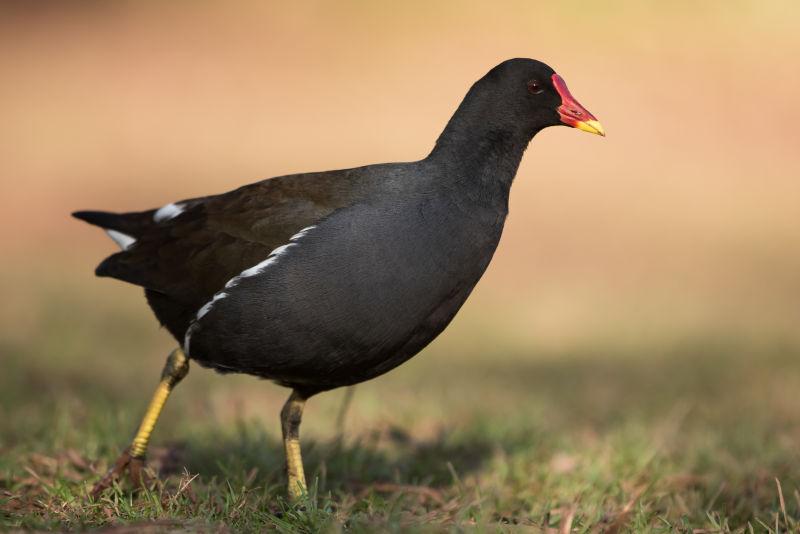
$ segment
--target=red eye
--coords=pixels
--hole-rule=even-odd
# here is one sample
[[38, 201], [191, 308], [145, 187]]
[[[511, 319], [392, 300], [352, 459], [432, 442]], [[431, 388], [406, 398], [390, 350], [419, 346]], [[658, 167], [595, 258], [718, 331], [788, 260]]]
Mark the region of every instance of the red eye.
[[544, 91], [544, 87], [540, 83], [540, 82], [536, 80], [532, 80], [527, 83], [528, 92], [532, 94], [540, 94]]

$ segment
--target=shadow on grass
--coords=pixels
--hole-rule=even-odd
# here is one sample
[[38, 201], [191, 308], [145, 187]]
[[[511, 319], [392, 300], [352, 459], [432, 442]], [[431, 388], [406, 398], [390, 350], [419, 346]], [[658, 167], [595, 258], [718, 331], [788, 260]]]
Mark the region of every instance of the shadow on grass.
[[[467, 434], [451, 435], [441, 430], [434, 438], [420, 441], [413, 438], [397, 427], [385, 427], [353, 440], [334, 439], [325, 441], [303, 440], [304, 462], [309, 482], [317, 480], [321, 491], [329, 490], [356, 493], [375, 483], [437, 487], [453, 486], [458, 477], [482, 470], [497, 451], [498, 442], [482, 432], [478, 426], [472, 426]], [[250, 425], [241, 424], [236, 435], [198, 437], [182, 445], [184, 465], [191, 472], [206, 477], [216, 477], [238, 483], [255, 483], [262, 485], [283, 484], [284, 454], [282, 441]], [[507, 451], [530, 446], [525, 436], [503, 440], [503, 449]]]

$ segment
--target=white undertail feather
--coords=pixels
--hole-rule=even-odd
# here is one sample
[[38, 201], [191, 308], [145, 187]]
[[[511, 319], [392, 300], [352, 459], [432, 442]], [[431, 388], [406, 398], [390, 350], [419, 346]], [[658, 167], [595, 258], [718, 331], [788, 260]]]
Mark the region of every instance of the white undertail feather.
[[159, 223], [173, 219], [185, 211], [185, 205], [178, 203], [170, 203], [160, 208], [154, 213], [153, 218], [154, 222]]
[[211, 300], [204, 304], [198, 311], [195, 318], [187, 330], [184, 339], [184, 345], [183, 349], [186, 354], [190, 356], [190, 338], [199, 320], [207, 314], [213, 307], [216, 302], [227, 297], [229, 295], [223, 290], [232, 288], [239, 284], [242, 279], [258, 275], [262, 273], [271, 265], [277, 262], [279, 258], [286, 254], [289, 249], [298, 245], [298, 241], [317, 226], [311, 225], [301, 230], [290, 238], [289, 242], [276, 248], [269, 253], [266, 259], [251, 267], [243, 271], [238, 275], [233, 277], [225, 284], [223, 289], [214, 294]]
[[123, 251], [127, 250], [136, 243], [136, 239], [131, 236], [115, 230], [109, 229], [105, 229], [107, 234]]

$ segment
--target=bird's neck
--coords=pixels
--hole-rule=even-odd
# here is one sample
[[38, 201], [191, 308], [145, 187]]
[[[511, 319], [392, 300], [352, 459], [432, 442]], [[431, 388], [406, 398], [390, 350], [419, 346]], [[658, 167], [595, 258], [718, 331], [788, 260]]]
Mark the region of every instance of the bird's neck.
[[532, 137], [532, 133], [524, 131], [494, 118], [487, 109], [483, 109], [465, 100], [451, 119], [438, 139], [432, 151], [426, 160], [443, 166], [448, 176], [471, 189], [476, 188], [493, 190], [498, 188], [507, 195], [524, 153]]

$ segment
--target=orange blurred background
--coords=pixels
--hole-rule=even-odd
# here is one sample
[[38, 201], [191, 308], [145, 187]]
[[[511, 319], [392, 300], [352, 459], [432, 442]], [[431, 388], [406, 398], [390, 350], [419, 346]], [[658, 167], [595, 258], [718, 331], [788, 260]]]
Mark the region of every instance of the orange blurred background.
[[609, 136], [604, 139], [565, 128], [547, 129], [534, 140], [524, 159], [512, 192], [511, 216], [494, 262], [463, 312], [469, 319], [494, 323], [494, 335], [559, 345], [599, 334], [625, 340], [716, 331], [794, 335], [800, 322], [800, 52], [796, 2], [531, 2], [514, 2], [54, 2], [3, 2], [0, 6], [0, 118], [0, 234], [4, 259], [0, 274], [2, 336], [19, 339], [35, 335], [45, 302], [35, 295], [45, 282], [79, 293], [91, 307], [99, 294], [141, 300], [138, 289], [92, 278], [92, 269], [115, 246], [100, 232], [68, 217], [76, 209], [140, 210], [184, 198], [226, 191], [241, 184], [283, 174], [423, 158], [471, 83], [504, 58], [526, 56], [546, 61], [564, 77], [575, 96], [603, 122]]

